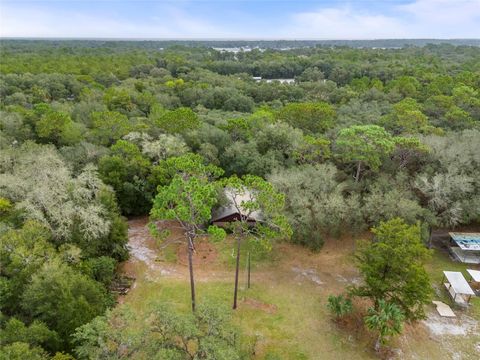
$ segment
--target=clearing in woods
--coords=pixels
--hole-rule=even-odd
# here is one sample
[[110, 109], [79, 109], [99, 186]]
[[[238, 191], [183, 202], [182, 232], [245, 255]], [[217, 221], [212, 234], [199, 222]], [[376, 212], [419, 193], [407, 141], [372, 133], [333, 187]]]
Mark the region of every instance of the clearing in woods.
[[[319, 253], [313, 253], [304, 248], [290, 244], [276, 244], [272, 252], [260, 260], [255, 260], [252, 270], [252, 288], [245, 290], [245, 270], [242, 274], [239, 309], [234, 313], [235, 320], [245, 333], [257, 338], [253, 358], [262, 360], [267, 353], [275, 354], [281, 359], [374, 359], [378, 356], [371, 350], [375, 338], [363, 328], [361, 315], [346, 324], [338, 325], [332, 321], [326, 308], [327, 295], [342, 293], [348, 285], [362, 281], [353, 264], [354, 238], [347, 236], [339, 239], [328, 239]], [[137, 279], [128, 294], [120, 298], [119, 302], [127, 304], [136, 311], [143, 312], [153, 301], [167, 301], [188, 312], [190, 299], [185, 247], [182, 243], [161, 249], [149, 235], [146, 218], [137, 218], [129, 220], [129, 243], [132, 258], [121, 266], [125, 273]], [[433, 305], [428, 308], [428, 317], [425, 321], [406, 326], [403, 334], [391, 344], [393, 350], [388, 356], [400, 359], [478, 359], [480, 355], [480, 303], [478, 298], [473, 300], [473, 307], [467, 311], [455, 310], [457, 319], [446, 319], [438, 316]], [[211, 298], [230, 304], [232, 300], [234, 272], [233, 267], [234, 261], [230, 239], [218, 244], [209, 243], [205, 238], [198, 242], [194, 262], [198, 302]], [[436, 298], [449, 303], [440, 285], [442, 269], [465, 270], [465, 266], [451, 261], [445, 254], [436, 251], [428, 266], [436, 292]], [[172, 237], [180, 235], [173, 230]]]

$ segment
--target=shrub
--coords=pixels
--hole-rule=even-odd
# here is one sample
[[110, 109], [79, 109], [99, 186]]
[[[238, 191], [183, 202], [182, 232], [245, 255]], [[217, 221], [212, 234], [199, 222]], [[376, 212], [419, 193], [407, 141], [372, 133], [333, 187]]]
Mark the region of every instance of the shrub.
[[327, 307], [335, 318], [337, 320], [345, 316], [353, 311], [353, 307], [351, 299], [342, 295], [335, 296], [331, 294], [328, 299]]

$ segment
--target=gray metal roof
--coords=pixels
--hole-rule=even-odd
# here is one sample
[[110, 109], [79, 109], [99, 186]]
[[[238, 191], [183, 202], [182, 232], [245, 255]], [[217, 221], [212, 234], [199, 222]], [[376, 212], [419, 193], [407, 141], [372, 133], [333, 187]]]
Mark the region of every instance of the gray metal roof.
[[[245, 189], [241, 192], [232, 189], [226, 188], [224, 190], [224, 194], [227, 199], [227, 204], [216, 209], [212, 213], [212, 217], [211, 221], [217, 221], [231, 215], [238, 214], [239, 212], [234, 204], [236, 202], [239, 206], [241, 213], [238, 215], [247, 215], [247, 211], [241, 206], [242, 202], [250, 201], [254, 199], [253, 193], [247, 189]], [[257, 220], [262, 220], [261, 211], [255, 211], [250, 214], [250, 219]]]

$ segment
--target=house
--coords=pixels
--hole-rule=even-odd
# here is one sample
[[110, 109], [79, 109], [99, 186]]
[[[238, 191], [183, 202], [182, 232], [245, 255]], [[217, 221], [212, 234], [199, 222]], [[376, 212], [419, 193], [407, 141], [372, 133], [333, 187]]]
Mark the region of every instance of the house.
[[450, 249], [451, 253], [460, 261], [464, 263], [476, 264], [480, 264], [480, 233], [472, 233], [450, 232], [451, 241], [453, 246]]
[[252, 192], [246, 189], [242, 191], [226, 188], [224, 191], [226, 201], [225, 205], [221, 206], [213, 211], [211, 220], [212, 224], [222, 227], [227, 226], [229, 223], [240, 220], [242, 216], [247, 218], [247, 222], [254, 223], [261, 220], [261, 213], [259, 210], [255, 211], [249, 211], [242, 206], [242, 203], [253, 200], [254, 196]]

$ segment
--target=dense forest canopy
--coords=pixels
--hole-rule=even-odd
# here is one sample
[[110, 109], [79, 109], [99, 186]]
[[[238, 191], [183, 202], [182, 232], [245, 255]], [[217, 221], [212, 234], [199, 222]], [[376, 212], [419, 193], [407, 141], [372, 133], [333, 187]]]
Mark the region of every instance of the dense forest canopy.
[[[293, 230], [292, 241], [316, 250], [321, 249], [324, 236], [363, 231], [398, 216], [410, 225], [418, 224], [425, 236], [431, 227], [453, 227], [480, 221], [480, 49], [478, 40], [432, 41], [428, 40], [334, 41], [225, 42], [221, 41], [184, 42], [148, 41], [44, 41], [3, 39], [0, 44], [0, 262], [1, 339], [6, 357], [29, 353], [29, 357], [42, 359], [64, 350], [88, 358], [86, 343], [74, 342], [88, 335], [88, 325], [73, 337], [76, 330], [115, 304], [110, 288], [118, 262], [128, 258], [126, 216], [149, 214], [159, 187], [170, 185], [175, 175], [175, 159], [194, 153], [205, 165], [219, 168], [224, 177], [254, 175], [269, 181], [285, 198], [285, 214]], [[250, 46], [236, 52], [217, 49]]]

